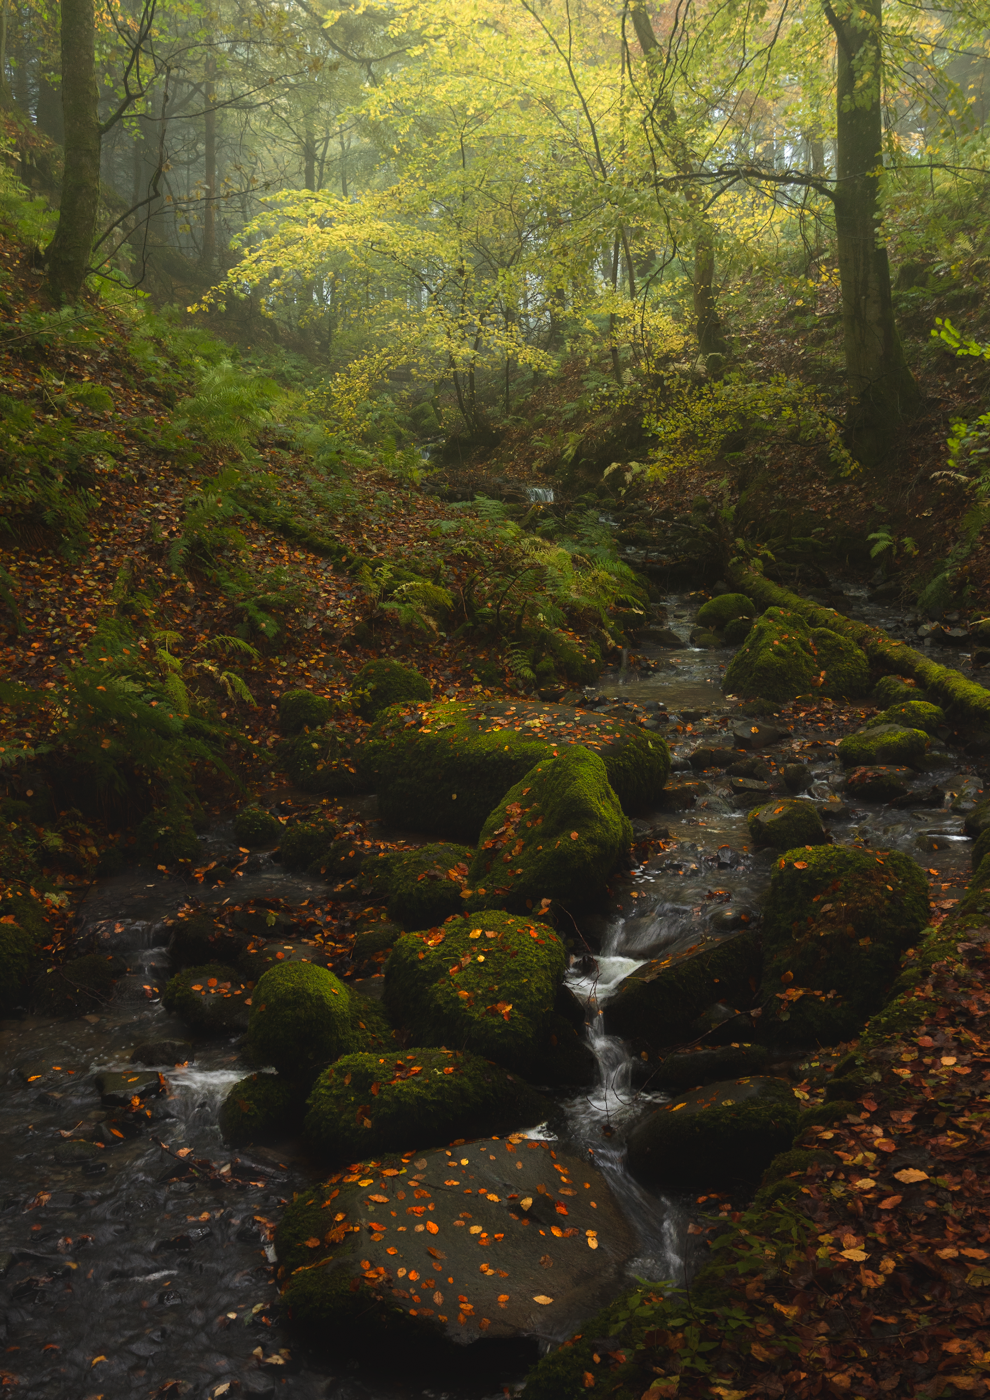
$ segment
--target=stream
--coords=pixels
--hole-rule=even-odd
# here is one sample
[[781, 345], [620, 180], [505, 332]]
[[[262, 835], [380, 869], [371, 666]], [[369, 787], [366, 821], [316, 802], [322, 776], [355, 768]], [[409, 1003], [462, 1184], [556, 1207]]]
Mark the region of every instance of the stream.
[[[130, 964], [107, 1008], [72, 1021], [30, 1017], [0, 1022], [0, 1058], [7, 1093], [0, 1128], [0, 1335], [4, 1349], [0, 1375], [35, 1400], [113, 1400], [127, 1396], [292, 1396], [292, 1400], [493, 1400], [518, 1389], [536, 1350], [508, 1346], [448, 1374], [404, 1375], [367, 1361], [312, 1354], [279, 1321], [268, 1229], [286, 1202], [320, 1174], [299, 1141], [246, 1151], [225, 1149], [216, 1126], [217, 1109], [231, 1084], [248, 1071], [233, 1040], [198, 1041], [187, 1064], [134, 1065], [130, 1054], [142, 1042], [190, 1039], [186, 1028], [163, 1010], [155, 992], [169, 977], [164, 920], [190, 898], [231, 896], [144, 869], [99, 882], [78, 913], [81, 932]], [[647, 960], [756, 921], [773, 857], [750, 849], [745, 812], [737, 809], [725, 775], [707, 773], [694, 807], [645, 815], [636, 834], [667, 829], [664, 847], [619, 882], [610, 916], [592, 915], [581, 926], [590, 951], [573, 959], [566, 981], [588, 1008], [587, 1036], [598, 1067], [598, 1082], [583, 1095], [556, 1094], [557, 1113], [531, 1134], [594, 1153], [641, 1242], [629, 1274], [681, 1281], [688, 1266], [686, 1202], [647, 1191], [624, 1168], [625, 1134], [664, 1097], [643, 1080], [643, 1069], [622, 1041], [604, 1033], [601, 1011], [623, 977]], [[934, 743], [928, 770], [915, 781], [920, 795], [935, 783], [946, 793], [942, 808], [851, 807], [832, 826], [839, 842], [905, 850], [932, 874], [934, 901], [958, 898], [968, 879], [969, 848], [961, 818], [980, 788], [969, 759]], [[602, 703], [645, 705], [672, 746], [676, 781], [694, 747], [722, 734], [743, 716], [718, 685], [731, 650], [701, 651], [686, 645], [681, 650], [642, 649], [651, 670], [605, 673], [597, 690]], [[843, 782], [829, 732], [808, 719], [773, 750], [809, 764], [810, 797], [823, 802], [837, 795]], [[98, 1085], [100, 1075], [145, 1073], [160, 1070], [164, 1087], [145, 1099], [151, 1120], [139, 1135], [120, 1135]], [[235, 896], [319, 902], [327, 887], [284, 871], [267, 857], [253, 857]], [[915, 625], [847, 588], [844, 602], [852, 614], [914, 640]], [[667, 599], [666, 624], [687, 639], [696, 603], [680, 596]], [[929, 647], [933, 660], [965, 667], [959, 650]], [[197, 1177], [187, 1163], [209, 1157], [215, 1172]], [[92, 1141], [69, 1142], [80, 1131]]]

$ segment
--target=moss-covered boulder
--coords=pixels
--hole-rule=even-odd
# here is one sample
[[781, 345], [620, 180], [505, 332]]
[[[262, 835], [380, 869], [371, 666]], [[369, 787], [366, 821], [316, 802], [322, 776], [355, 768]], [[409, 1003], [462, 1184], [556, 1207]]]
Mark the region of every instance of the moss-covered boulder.
[[274, 1141], [300, 1131], [305, 1103], [305, 1093], [299, 1086], [277, 1074], [255, 1073], [234, 1084], [221, 1104], [217, 1124], [226, 1143], [237, 1147]]
[[990, 798], [986, 798], [974, 805], [969, 812], [964, 815], [964, 830], [967, 836], [975, 840], [982, 836], [984, 832], [990, 830]]
[[385, 968], [384, 1002], [393, 1020], [409, 1028], [414, 1044], [469, 1050], [512, 1068], [539, 1082], [539, 1054], [547, 1037], [566, 963], [563, 945], [550, 926], [492, 909], [449, 921], [437, 929], [406, 934], [396, 942]]
[[731, 1078], [760, 1074], [765, 1070], [770, 1058], [767, 1048], [761, 1044], [738, 1042], [717, 1046], [700, 1046], [665, 1056], [659, 1067], [650, 1077], [650, 1086], [668, 1093], [675, 1093]]
[[886, 765], [872, 767], [862, 767], [851, 770], [846, 777], [845, 792], [852, 799], [873, 802], [888, 802], [906, 795], [910, 790], [910, 782], [916, 775], [911, 768]]
[[739, 646], [751, 632], [754, 624], [753, 619], [747, 617], [733, 619], [726, 624], [722, 634], [725, 644], [733, 646]]
[[750, 834], [756, 846], [785, 850], [801, 845], [813, 846], [827, 844], [831, 839], [825, 830], [817, 807], [809, 801], [798, 798], [778, 798], [762, 804], [750, 811], [747, 820]]
[[816, 692], [833, 699], [854, 699], [867, 694], [870, 682], [868, 662], [864, 652], [847, 638], [824, 628], [811, 628], [798, 613], [771, 607], [758, 619], [726, 671], [722, 687], [727, 693], [774, 702], [784, 702], [802, 694]]
[[191, 815], [178, 805], [161, 808], [157, 808], [143, 818], [135, 831], [135, 848], [137, 855], [158, 864], [170, 865], [197, 860], [203, 852], [196, 834]]
[[250, 941], [250, 936], [243, 930], [234, 929], [202, 913], [194, 913], [185, 918], [179, 917], [172, 923], [168, 944], [168, 951], [173, 968], [177, 971], [190, 967], [214, 963], [234, 965]]
[[33, 936], [18, 923], [0, 923], [0, 1015], [7, 1013], [20, 1003], [37, 953], [37, 946]]
[[910, 729], [920, 730], [930, 735], [934, 735], [947, 724], [944, 712], [939, 706], [923, 701], [913, 699], [894, 704], [884, 710], [868, 722], [864, 728], [868, 730], [883, 725], [890, 725]]
[[287, 962], [267, 971], [254, 988], [246, 1049], [251, 1062], [259, 1066], [272, 1065], [282, 1076], [309, 1087], [320, 1070], [345, 1054], [372, 1048], [373, 1038], [385, 1045], [385, 1030], [377, 1004], [355, 994], [328, 969], [305, 962]]
[[315, 861], [325, 856], [338, 836], [339, 826], [334, 817], [328, 813], [321, 812], [308, 819], [283, 829], [277, 857], [288, 870], [306, 869]]
[[792, 850], [776, 861], [763, 911], [764, 970], [759, 999], [764, 1008], [760, 1035], [773, 1041], [800, 1044], [835, 1044], [854, 1035], [882, 1004], [904, 950], [913, 943], [929, 918], [929, 891], [925, 875], [916, 863], [900, 852], [863, 851], [834, 846]]
[[838, 748], [838, 756], [844, 768], [906, 765], [915, 768], [920, 767], [931, 741], [923, 730], [885, 723], [842, 738]]
[[609, 784], [604, 763], [593, 751], [577, 746], [538, 763], [507, 794], [485, 822], [467, 880], [470, 888], [467, 909], [501, 906], [520, 912], [537, 907], [542, 899], [558, 900], [574, 909], [602, 896], [606, 881], [627, 854], [634, 839], [631, 826]]
[[449, 916], [463, 911], [464, 901], [460, 894], [466, 883], [469, 865], [475, 853], [473, 848], [447, 843], [434, 843], [411, 850], [380, 853], [366, 861], [364, 876], [369, 879], [372, 899], [386, 901], [389, 918], [411, 928], [420, 929], [441, 923]]
[[480, 703], [440, 702], [424, 707], [388, 710], [377, 720], [362, 750], [360, 773], [365, 786], [377, 792], [381, 817], [390, 824], [466, 841], [475, 842], [490, 813], [513, 787], [538, 763], [578, 743], [598, 753], [605, 765], [609, 782], [625, 811], [633, 812], [657, 802], [670, 771], [670, 754], [664, 739], [631, 720], [570, 707], [519, 700]]
[[307, 729], [315, 729], [325, 724], [330, 716], [330, 704], [328, 699], [303, 688], [298, 688], [283, 693], [279, 700], [278, 710], [280, 732], [286, 736], [294, 736]]
[[180, 1017], [193, 1031], [205, 1035], [217, 1035], [247, 1030], [252, 990], [233, 967], [218, 962], [203, 965], [184, 969], [169, 980], [162, 995], [162, 1004], [167, 1011]]
[[321, 727], [305, 730], [280, 742], [277, 747], [279, 763], [294, 784], [305, 792], [335, 795], [346, 795], [357, 790], [358, 782], [349, 741], [332, 723]]
[[277, 818], [257, 805], [251, 805], [240, 810], [234, 818], [234, 830], [236, 839], [241, 846], [251, 849], [272, 847], [278, 844], [283, 830], [282, 825]]
[[39, 1014], [55, 1016], [74, 1016], [105, 1009], [113, 995], [116, 980], [126, 971], [126, 964], [120, 956], [92, 953], [47, 968], [40, 973], [31, 990], [30, 1003]]
[[657, 1110], [634, 1129], [628, 1140], [629, 1169], [643, 1181], [655, 1182], [674, 1190], [705, 1191], [740, 1187], [756, 1183], [777, 1154], [789, 1149], [800, 1124], [800, 1105], [791, 1086], [784, 1080], [754, 1076], [716, 1083], [686, 1094]]
[[422, 1047], [384, 1056], [365, 1053], [345, 1056], [319, 1073], [308, 1100], [304, 1130], [323, 1160], [332, 1165], [393, 1152], [443, 1145], [454, 1139], [498, 1135], [530, 1127], [544, 1120], [551, 1110], [550, 1102], [501, 1066], [467, 1052]]
[[632, 1040], [637, 1049], [649, 1050], [693, 1039], [693, 1023], [714, 1002], [728, 1003], [742, 1012], [755, 1006], [761, 967], [760, 944], [754, 934], [748, 932], [649, 962], [625, 978], [605, 1007], [605, 1032]]
[[352, 689], [358, 711], [366, 720], [372, 720], [388, 707], [405, 702], [429, 701], [432, 693], [430, 682], [417, 671], [396, 661], [388, 660], [375, 660], [367, 663], [355, 676]]
[[906, 702], [924, 700], [924, 692], [902, 677], [891, 675], [884, 675], [876, 684], [872, 693], [873, 702], [882, 708], [894, 706]]
[[696, 616], [696, 622], [699, 626], [715, 631], [722, 631], [731, 621], [741, 619], [754, 619], [758, 610], [752, 600], [741, 594], [727, 593], [712, 598], [701, 607]]

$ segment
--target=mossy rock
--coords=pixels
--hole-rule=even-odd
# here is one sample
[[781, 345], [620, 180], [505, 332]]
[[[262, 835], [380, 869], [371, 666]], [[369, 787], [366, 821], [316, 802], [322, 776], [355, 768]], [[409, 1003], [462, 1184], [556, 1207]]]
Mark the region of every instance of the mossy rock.
[[242, 930], [231, 929], [204, 914], [195, 914], [186, 919], [178, 918], [172, 925], [168, 946], [169, 956], [176, 971], [192, 966], [200, 966], [209, 963], [234, 964], [243, 952], [249, 941], [249, 935]]
[[244, 1031], [248, 1026], [252, 990], [248, 983], [242, 980], [235, 969], [225, 964], [209, 963], [204, 965], [185, 969], [168, 982], [162, 996], [162, 1004], [165, 1010], [178, 1016], [194, 1031], [206, 1035], [217, 1035]]
[[176, 806], [154, 810], [143, 818], [135, 831], [135, 848], [139, 857], [152, 860], [159, 864], [170, 865], [199, 859], [202, 851], [190, 814]]
[[280, 696], [278, 707], [280, 733], [286, 736], [294, 736], [307, 729], [315, 729], [325, 724], [330, 716], [330, 702], [326, 697], [315, 694], [308, 690], [300, 688], [287, 691]]
[[339, 828], [335, 819], [328, 814], [319, 814], [314, 817], [283, 829], [279, 847], [278, 858], [288, 870], [306, 869], [329, 852], [337, 836]]
[[323, 727], [305, 730], [280, 742], [277, 746], [278, 762], [295, 785], [305, 792], [344, 795], [357, 791], [358, 783], [349, 743], [335, 726], [328, 724]]
[[256, 805], [252, 805], [242, 809], [235, 816], [233, 825], [236, 839], [241, 846], [252, 849], [273, 847], [278, 844], [283, 831], [282, 824], [273, 815]]
[[888, 802], [906, 795], [910, 790], [909, 783], [916, 773], [908, 767], [884, 766], [855, 768], [848, 773], [845, 784], [845, 792], [850, 798], [866, 801]]
[[304, 1130], [323, 1160], [332, 1165], [418, 1148], [444, 1145], [454, 1139], [499, 1135], [530, 1127], [544, 1120], [551, 1110], [550, 1102], [502, 1067], [471, 1053], [432, 1048], [416, 1048], [386, 1055], [356, 1054], [345, 1056], [319, 1073], [308, 1100]]
[[930, 743], [928, 735], [923, 730], [890, 724], [885, 724], [857, 732], [842, 739], [838, 747], [838, 756], [843, 767], [848, 768], [906, 765], [916, 769], [920, 768]]
[[415, 1044], [470, 1050], [538, 1080], [539, 1050], [546, 1037], [567, 962], [562, 942], [549, 925], [509, 915], [500, 910], [487, 910], [451, 920], [435, 930], [406, 934], [396, 942], [385, 968], [384, 1003], [394, 1020], [408, 1027]]
[[360, 774], [368, 788], [378, 793], [380, 816], [389, 824], [474, 843], [491, 812], [536, 764], [578, 744], [595, 751], [604, 762], [609, 782], [625, 811], [634, 812], [657, 803], [670, 771], [670, 756], [665, 740], [631, 720], [586, 712], [565, 706], [522, 701], [491, 701], [482, 703], [440, 702], [417, 710], [389, 709], [377, 720], [362, 751]]
[[986, 827], [977, 837], [971, 851], [971, 870], [976, 871], [979, 867], [984, 857], [990, 853], [990, 827]]
[[37, 953], [36, 940], [28, 931], [15, 923], [2, 923], [0, 927], [0, 1014], [6, 1014], [20, 1003]]
[[693, 627], [689, 635], [689, 643], [693, 648], [707, 650], [714, 650], [722, 647], [723, 643], [720, 635], [708, 629], [700, 627]]
[[390, 852], [372, 857], [366, 864], [364, 875], [370, 878], [371, 898], [377, 901], [387, 901], [388, 917], [410, 928], [421, 929], [441, 923], [448, 917], [463, 912], [464, 904], [461, 893], [467, 878], [469, 864], [475, 853], [474, 848], [446, 843], [434, 843], [411, 850]]
[[396, 661], [388, 660], [375, 660], [367, 663], [355, 676], [352, 689], [358, 711], [365, 720], [373, 720], [384, 710], [393, 705], [408, 702], [422, 702], [431, 700], [432, 689], [429, 681], [417, 671]]
[[765, 1046], [757, 1044], [737, 1043], [712, 1047], [702, 1047], [667, 1056], [650, 1078], [651, 1087], [671, 1093], [703, 1086], [710, 1083], [743, 1076], [762, 1073], [769, 1061], [769, 1052]]
[[935, 735], [937, 731], [946, 725], [946, 716], [939, 706], [921, 700], [910, 700], [892, 705], [870, 720], [864, 727], [867, 731], [882, 725], [891, 725], [909, 729], [920, 730], [930, 735]]
[[[796, 1147], [792, 1147], [776, 1156], [765, 1171], [754, 1199], [754, 1206], [759, 1209], [767, 1209], [779, 1201], [786, 1201], [801, 1195], [809, 1170], [816, 1165], [823, 1169], [837, 1166], [837, 1160], [832, 1154], [825, 1151]], [[805, 1126], [805, 1116], [802, 1115], [801, 1127]]]
[[753, 601], [744, 595], [735, 593], [727, 593], [712, 598], [701, 607], [696, 616], [695, 621], [701, 627], [720, 632], [724, 630], [730, 622], [741, 619], [752, 619], [756, 617], [758, 610]]
[[873, 701], [883, 709], [907, 702], [915, 702], [924, 700], [924, 692], [900, 677], [892, 675], [884, 675], [875, 685], [872, 694]]
[[760, 944], [754, 933], [745, 932], [716, 943], [669, 958], [652, 960], [625, 978], [605, 1007], [605, 1029], [609, 1035], [618, 1035], [652, 1049], [693, 1039], [693, 1022], [714, 1002], [725, 1002], [743, 1011], [755, 1006], [761, 967]]
[[512, 788], [486, 821], [468, 876], [471, 892], [467, 909], [501, 906], [518, 912], [537, 907], [542, 898], [559, 901], [574, 909], [602, 897], [607, 879], [627, 855], [633, 840], [632, 828], [608, 782], [605, 765], [593, 751], [575, 745], [555, 758], [543, 759]]
[[963, 917], [971, 915], [985, 917], [990, 915], [990, 857], [985, 856], [976, 867], [964, 897], [958, 907], [957, 914]]
[[355, 934], [352, 952], [353, 958], [358, 962], [367, 960], [382, 952], [389, 951], [403, 932], [399, 925], [391, 921], [381, 920], [358, 928]]
[[103, 954], [88, 954], [56, 966], [41, 973], [32, 988], [31, 999], [34, 1009], [41, 1014], [55, 1016], [73, 1016], [104, 1009], [112, 998], [116, 979], [126, 971], [126, 964], [122, 958]]
[[729, 645], [738, 646], [743, 643], [752, 630], [754, 623], [752, 618], [735, 618], [728, 622], [723, 631], [724, 642]]
[[986, 798], [974, 806], [969, 812], [964, 815], [964, 830], [967, 836], [973, 839], [979, 838], [985, 831], [990, 830], [990, 798]]
[[637, 1178], [677, 1190], [705, 1191], [748, 1186], [757, 1181], [776, 1156], [790, 1147], [800, 1124], [801, 1110], [791, 1086], [784, 1080], [754, 1076], [707, 1085], [664, 1105], [635, 1128], [628, 1138], [628, 1167]]
[[853, 1036], [882, 1004], [898, 968], [902, 952], [914, 942], [929, 918], [929, 890], [923, 871], [912, 859], [898, 852], [866, 852], [835, 846], [791, 850], [776, 861], [763, 911], [764, 974], [759, 997], [764, 1009], [760, 1035], [774, 1041], [795, 1044], [834, 1044]]
[[380, 1008], [366, 998], [357, 996], [328, 969], [302, 961], [290, 961], [268, 970], [258, 982], [253, 992], [246, 1050], [251, 1062], [260, 1066], [272, 1065], [284, 1077], [309, 1087], [320, 1070], [345, 1054], [372, 1048], [370, 1041], [376, 1037], [384, 1046], [386, 1033]]
[[864, 652], [847, 638], [823, 628], [811, 628], [798, 613], [771, 607], [758, 619], [726, 671], [722, 686], [726, 693], [780, 703], [813, 691], [832, 699], [854, 699], [866, 694], [869, 688], [869, 666]]
[[254, 1073], [232, 1085], [219, 1110], [218, 1126], [226, 1144], [237, 1147], [277, 1140], [300, 1131], [305, 1103], [305, 1094], [297, 1085], [277, 1074]]
[[825, 831], [819, 811], [811, 802], [798, 798], [778, 798], [762, 804], [750, 811], [747, 820], [749, 831], [755, 845], [784, 851], [799, 846], [815, 846], [829, 843], [831, 838]]

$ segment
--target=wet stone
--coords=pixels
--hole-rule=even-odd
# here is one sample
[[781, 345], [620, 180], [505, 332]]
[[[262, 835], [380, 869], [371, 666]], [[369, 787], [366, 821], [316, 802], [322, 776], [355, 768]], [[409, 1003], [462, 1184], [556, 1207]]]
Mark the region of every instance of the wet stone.
[[104, 1072], [98, 1075], [96, 1081], [103, 1103], [108, 1106], [119, 1107], [126, 1106], [135, 1098], [143, 1100], [161, 1093], [164, 1086], [160, 1075], [149, 1071], [132, 1071], [128, 1072]]
[[752, 750], [764, 749], [778, 743], [788, 735], [786, 730], [754, 722], [750, 724], [736, 726], [732, 732], [733, 741], [736, 747]]
[[170, 1039], [144, 1041], [132, 1051], [130, 1058], [132, 1063], [147, 1065], [163, 1064], [172, 1066], [185, 1063], [195, 1057], [192, 1042]]

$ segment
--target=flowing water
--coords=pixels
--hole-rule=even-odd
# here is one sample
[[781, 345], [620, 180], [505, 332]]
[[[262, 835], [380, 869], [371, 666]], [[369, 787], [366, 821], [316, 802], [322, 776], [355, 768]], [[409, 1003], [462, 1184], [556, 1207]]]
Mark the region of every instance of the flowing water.
[[[204, 889], [140, 870], [99, 884], [81, 908], [82, 942], [125, 955], [130, 966], [109, 1006], [69, 1022], [34, 1017], [0, 1023], [0, 1054], [6, 1086], [0, 1129], [0, 1337], [4, 1351], [0, 1371], [33, 1400], [111, 1400], [134, 1396], [291, 1396], [295, 1400], [412, 1400], [429, 1397], [475, 1400], [514, 1392], [534, 1351], [486, 1351], [483, 1364], [443, 1374], [386, 1377], [370, 1362], [309, 1354], [279, 1323], [269, 1235], [282, 1205], [319, 1174], [300, 1142], [237, 1153], [225, 1148], [216, 1126], [217, 1106], [246, 1069], [235, 1041], [197, 1041], [187, 1065], [161, 1062], [160, 1092], [148, 1095], [149, 1124], [135, 1137], [121, 1117], [116, 1137], [95, 1079], [106, 1071], [144, 1072], [129, 1059], [136, 1044], [159, 1038], [188, 1039], [186, 1028], [163, 1011], [156, 993], [169, 974], [162, 920]], [[708, 791], [688, 810], [655, 814], [646, 821], [669, 831], [662, 850], [620, 883], [611, 916], [584, 924], [589, 952], [573, 961], [567, 983], [587, 1007], [587, 1035], [598, 1067], [597, 1081], [585, 1094], [561, 1098], [554, 1118], [533, 1135], [557, 1137], [567, 1147], [592, 1151], [631, 1220], [641, 1247], [629, 1274], [682, 1279], [687, 1258], [685, 1204], [639, 1187], [624, 1166], [624, 1140], [630, 1128], [660, 1101], [624, 1042], [605, 1034], [601, 1010], [623, 978], [646, 960], [756, 921], [771, 858], [750, 850], [746, 822], [721, 776], [705, 775]], [[934, 873], [936, 896], [951, 900], [965, 884], [968, 859], [961, 814], [980, 786], [965, 758], [947, 751], [916, 781], [919, 792], [937, 781], [947, 794], [941, 809], [859, 808], [836, 824], [836, 837], [845, 842], [904, 849]], [[614, 701], [652, 706], [681, 771], [693, 746], [720, 734], [739, 713], [718, 688], [729, 653], [685, 648], [647, 653], [656, 670], [606, 675], [601, 690]], [[316, 903], [326, 888], [257, 857], [236, 889], [237, 900], [264, 896]], [[814, 798], [827, 799], [842, 786], [828, 731], [812, 727], [792, 738], [809, 764]], [[667, 622], [686, 638], [693, 605], [673, 597]], [[904, 623], [852, 598], [859, 615], [894, 630]], [[931, 649], [935, 658], [959, 666], [961, 654]], [[228, 847], [229, 832], [220, 827], [209, 839]]]

